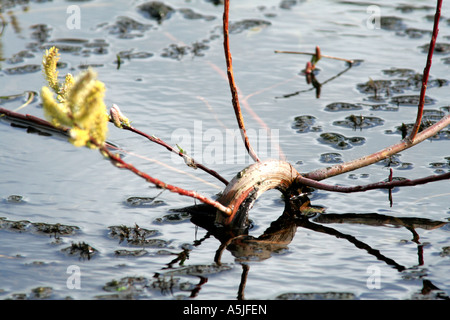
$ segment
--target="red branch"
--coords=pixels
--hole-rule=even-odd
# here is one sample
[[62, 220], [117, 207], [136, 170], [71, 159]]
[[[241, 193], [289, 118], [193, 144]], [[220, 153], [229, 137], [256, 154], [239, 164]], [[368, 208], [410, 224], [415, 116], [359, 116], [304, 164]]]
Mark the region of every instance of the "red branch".
[[423, 112], [425, 101], [425, 95], [431, 66], [432, 62], [432, 58], [438, 34], [439, 28], [438, 28], [441, 12], [442, 0], [437, 0], [437, 6], [435, 16], [433, 29], [432, 36], [429, 47], [426, 66], [425, 66], [422, 79], [422, 84], [418, 109], [416, 121], [412, 130], [409, 136], [409, 140], [413, 141], [417, 134], [422, 120]]
[[[194, 191], [188, 190], [183, 189], [166, 183], [147, 174], [139, 170], [132, 165], [126, 162], [120, 158], [120, 156], [114, 154], [103, 145], [98, 145], [101, 152], [109, 158], [111, 162], [117, 166], [117, 167], [126, 169], [132, 172], [160, 188], [166, 189], [172, 192], [197, 199], [204, 203], [212, 206], [228, 215], [231, 214], [231, 209], [222, 205], [222, 204], [216, 201], [210, 199]], [[92, 141], [94, 144], [96, 142]]]
[[335, 185], [330, 185], [322, 183], [312, 179], [306, 178], [302, 176], [297, 177], [297, 181], [302, 184], [315, 188], [328, 191], [339, 192], [343, 193], [362, 192], [375, 189], [390, 189], [394, 187], [414, 186], [424, 184], [431, 182], [443, 180], [450, 179], [450, 172], [438, 175], [434, 175], [422, 178], [411, 180], [408, 179], [384, 182], [379, 182], [371, 184], [360, 186], [350, 186], [350, 187]]
[[241, 135], [244, 141], [245, 146], [249, 154], [255, 162], [259, 162], [260, 161], [258, 157], [251, 146], [247, 135], [241, 110], [238, 96], [237, 87], [234, 78], [232, 64], [232, 59], [230, 50], [228, 24], [229, 26], [229, 7], [230, 1], [226, 0], [224, 2], [223, 26], [224, 42], [224, 49], [227, 67], [227, 72], [230, 89], [232, 97], [232, 102], [238, 124], [238, 125], [241, 130]]
[[192, 158], [180, 151], [178, 151], [173, 147], [162, 140], [153, 136], [151, 136], [133, 127], [122, 124], [122, 128], [130, 131], [140, 135], [155, 143], [156, 143], [166, 148], [170, 151], [174, 153], [187, 160], [189, 163], [188, 165], [195, 168], [199, 168], [204, 171], [215, 177], [226, 185], [228, 184], [228, 181], [215, 171], [210, 169], [199, 163]]
[[[175, 193], [197, 199], [204, 203], [211, 205], [219, 210], [223, 211], [226, 214], [230, 214], [231, 210], [218, 202], [210, 199], [193, 191], [187, 190], [165, 183], [158, 179], [152, 177], [136, 168], [108, 150], [107, 145], [98, 145], [95, 141], [91, 140], [94, 145], [98, 146], [101, 152], [109, 158], [112, 163], [121, 168], [127, 169], [149, 182], [154, 184], [158, 187], [163, 188]], [[67, 134], [70, 129], [56, 127], [50, 122], [28, 114], [25, 115], [18, 113], [0, 107], [0, 115], [4, 115], [13, 119], [41, 126], [51, 130], [55, 130], [59, 132]]]

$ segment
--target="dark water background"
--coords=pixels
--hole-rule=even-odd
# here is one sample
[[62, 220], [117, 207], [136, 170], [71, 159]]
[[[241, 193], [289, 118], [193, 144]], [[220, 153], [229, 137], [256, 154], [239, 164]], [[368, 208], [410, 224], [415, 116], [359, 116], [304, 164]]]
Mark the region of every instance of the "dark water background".
[[[245, 299], [439, 299], [450, 295], [449, 181], [394, 191], [392, 208], [385, 190], [346, 195], [315, 190], [310, 196], [312, 204], [326, 208], [325, 215], [314, 218], [321, 230], [299, 225], [291, 242], [268, 253], [264, 246], [248, 247], [250, 256], [231, 249], [223, 251], [220, 268], [213, 261], [221, 242], [189, 221], [189, 216], [172, 210], [195, 204], [192, 199], [161, 191], [130, 173], [115, 168], [95, 151], [71, 146], [63, 137], [29, 133], [0, 119], [0, 298], [96, 299], [103, 298], [170, 299], [237, 299], [242, 274], [246, 275]], [[420, 84], [416, 77], [424, 68], [435, 3], [430, 1], [378, 1], [373, 3], [345, 1], [264, 1], [232, 1], [230, 14], [233, 63], [247, 127], [257, 133], [266, 126], [275, 130], [284, 157], [301, 173], [368, 154], [401, 140], [397, 126], [415, 121], [414, 97], [419, 96]], [[117, 104], [137, 128], [173, 144], [180, 143], [182, 148], [229, 180], [252, 161], [240, 156], [241, 147], [224, 149], [232, 158], [210, 153], [211, 135], [225, 143], [228, 129], [236, 129], [225, 72], [221, 28], [222, 6], [201, 0], [168, 0], [164, 3], [175, 9], [169, 17], [159, 22], [143, 15], [137, 8], [143, 1], [48, 1], [0, 1], [3, 25], [0, 41], [0, 107], [14, 110], [26, 101], [29, 91], [36, 92], [45, 84], [40, 67], [43, 51], [54, 44], [61, 49], [61, 74], [77, 74], [90, 65], [107, 87], [106, 105]], [[147, 173], [175, 185], [213, 197], [224, 187], [221, 182], [198, 170], [192, 170], [166, 150], [138, 136], [111, 126], [108, 140], [122, 148], [125, 159]], [[395, 177], [416, 178], [450, 170], [450, 135], [448, 131], [392, 159]], [[432, 99], [426, 106], [429, 122], [449, 112], [450, 12], [445, 2], [427, 97]], [[275, 54], [273, 50], [312, 51], [319, 44], [323, 54], [362, 61], [348, 70], [345, 62], [322, 58], [316, 78], [323, 83], [319, 99], [300, 73], [310, 57], [299, 55]], [[254, 225], [249, 234], [258, 237], [283, 213], [284, 205], [277, 190], [265, 193], [249, 213]], [[327, 180], [331, 184], [356, 185], [386, 180], [390, 170], [385, 162]], [[142, 229], [138, 245], [116, 235], [125, 225], [131, 233], [136, 225]], [[331, 145], [320, 136], [333, 133], [360, 139], [346, 140], [345, 148]], [[21, 112], [44, 117], [38, 96]], [[344, 122], [352, 114], [372, 121], [359, 128]], [[71, 6], [80, 9], [80, 26], [73, 24]], [[370, 79], [380, 82], [376, 97], [366, 84]], [[372, 3], [378, 11], [367, 11]], [[117, 55], [122, 63], [118, 69]]]

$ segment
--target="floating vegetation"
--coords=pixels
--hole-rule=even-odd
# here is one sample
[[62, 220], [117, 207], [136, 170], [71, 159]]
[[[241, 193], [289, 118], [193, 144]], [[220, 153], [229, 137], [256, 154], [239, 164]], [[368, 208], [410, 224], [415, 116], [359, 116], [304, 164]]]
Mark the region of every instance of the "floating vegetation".
[[343, 162], [342, 157], [342, 155], [338, 153], [325, 153], [320, 155], [320, 162], [325, 163], [341, 163]]
[[402, 18], [394, 16], [386, 16], [382, 15], [380, 18], [380, 25], [381, 29], [392, 31], [400, 31], [406, 29], [407, 27]]
[[352, 293], [342, 292], [315, 292], [313, 293], [285, 293], [280, 295], [275, 298], [277, 300], [355, 300], [356, 296]]
[[126, 203], [128, 206], [135, 207], [155, 207], [165, 205], [167, 204], [162, 200], [156, 200], [155, 201], [156, 197], [131, 197], [127, 198]]
[[79, 242], [77, 243], [72, 243], [71, 246], [63, 249], [61, 249], [61, 251], [71, 256], [79, 256], [79, 259], [85, 260], [85, 259], [89, 260], [95, 255], [99, 252], [94, 248], [88, 244], [84, 242]]
[[19, 195], [11, 195], [6, 198], [6, 200], [7, 202], [12, 203], [23, 203], [25, 202], [23, 196]]
[[395, 167], [396, 169], [400, 169], [404, 170], [408, 169], [412, 169], [413, 165], [414, 164], [409, 163], [405, 163], [400, 160], [400, 158], [401, 154], [398, 154], [391, 156], [380, 161], [375, 164], [380, 165], [381, 165], [385, 167]]
[[318, 127], [314, 127], [313, 124], [315, 123], [316, 117], [308, 115], [301, 115], [303, 116], [298, 116], [294, 118], [294, 123], [291, 127], [297, 131], [295, 132], [302, 133], [306, 133], [311, 131], [316, 132], [320, 132], [322, 128]]
[[[424, 110], [421, 124], [419, 128], [420, 131], [425, 129], [431, 126], [442, 118], [445, 114], [445, 107], [442, 108], [442, 110], [428, 109]], [[395, 130], [386, 130], [385, 133], [388, 134], [401, 134], [403, 140], [411, 131], [414, 125], [413, 123], [406, 124], [402, 123], [402, 124], [396, 127], [395, 126]], [[450, 128], [444, 128], [438, 132], [433, 136], [428, 139], [430, 140], [450, 140]]]
[[151, 1], [145, 3], [138, 6], [138, 11], [146, 18], [150, 19], [155, 20], [159, 23], [162, 23], [164, 20], [169, 19], [171, 15], [175, 12], [175, 9], [161, 2], [157, 1]]
[[35, 57], [35, 55], [29, 51], [27, 50], [22, 50], [17, 53], [12, 55], [11, 57], [6, 59], [6, 63], [10, 64], [14, 64], [21, 63], [25, 61], [25, 59], [27, 59]]
[[157, 223], [177, 223], [181, 222], [190, 221], [191, 216], [189, 213], [185, 212], [175, 212], [170, 214], [169, 214], [162, 216], [164, 217], [156, 218], [155, 221]]
[[189, 54], [194, 57], [200, 57], [204, 56], [203, 51], [209, 49], [209, 45], [205, 44], [209, 42], [208, 40], [204, 40], [199, 42], [196, 42], [189, 46], [183, 45], [171, 44], [168, 48], [164, 48], [161, 57], [174, 59], [181, 60], [185, 56]]
[[347, 137], [341, 134], [337, 133], [324, 133], [320, 135], [319, 142], [330, 145], [335, 148], [341, 150], [351, 149], [353, 146], [357, 146], [361, 145], [365, 143], [365, 138], [361, 137]]
[[[136, 223], [134, 227], [128, 227], [124, 225], [113, 226], [108, 227], [110, 230], [109, 234], [111, 238], [115, 238], [119, 239], [119, 243], [125, 242], [129, 244], [134, 245], [143, 246], [152, 242], [146, 238], [153, 237], [159, 235], [159, 231], [141, 228]], [[161, 242], [158, 246], [159, 247], [161, 246]], [[161, 239], [156, 241], [162, 241]], [[159, 242], [155, 242], [155, 246], [156, 244]], [[162, 243], [165, 244], [165, 242]]]
[[175, 276], [175, 275], [179, 276], [184, 275], [199, 276], [203, 276], [212, 274], [216, 274], [222, 272], [231, 270], [232, 266], [228, 264], [211, 264], [209, 265], [193, 265], [182, 267], [172, 270], [165, 272], [164, 275], [169, 276]]
[[[396, 96], [392, 97], [390, 102], [394, 104], [408, 106], [416, 106], [418, 105], [420, 100], [420, 96], [418, 95], [403, 95], [401, 96]], [[429, 105], [434, 103], [436, 101], [435, 100], [427, 96], [425, 96], [425, 100], [424, 101], [425, 105]]]
[[105, 23], [97, 26], [98, 27], [104, 27], [110, 34], [115, 35], [119, 38], [124, 39], [132, 39], [138, 37], [143, 37], [145, 32], [152, 29], [152, 24], [147, 24], [141, 23], [131, 18], [122, 16], [116, 18], [116, 21], [112, 24]]
[[148, 52], [143, 51], [137, 52], [135, 52], [135, 49], [132, 49], [128, 50], [122, 51], [118, 53], [118, 57], [120, 57], [120, 59], [125, 59], [129, 60], [134, 59], [143, 59], [152, 57], [155, 54]]
[[[370, 79], [365, 83], [357, 84], [357, 88], [361, 93], [374, 95], [369, 97], [371, 100], [380, 101], [385, 101], [389, 98], [391, 98], [391, 103], [396, 105], [403, 104], [418, 103], [418, 95], [392, 96], [394, 95], [404, 93], [407, 91], [420, 90], [422, 85], [422, 74], [414, 72], [414, 70], [402, 68], [390, 68], [392, 69], [382, 70], [383, 74], [389, 76], [389, 79], [384, 79], [376, 80]], [[449, 84], [448, 80], [442, 79], [434, 79], [430, 78], [428, 82], [428, 88], [433, 87], [439, 87], [446, 86]], [[426, 97], [426, 103], [433, 103], [433, 99]]]
[[9, 68], [5, 68], [3, 71], [5, 74], [10, 75], [21, 75], [26, 74], [33, 73], [37, 72], [41, 70], [41, 66], [40, 65], [32, 64], [27, 64], [27, 65]]
[[442, 162], [433, 162], [429, 164], [430, 168], [433, 169], [436, 174], [441, 174], [450, 171], [450, 157], [445, 157], [444, 160], [446, 161]]
[[359, 115], [361, 116], [353, 115], [353, 114], [342, 120], [335, 121], [334, 120], [333, 125], [340, 126], [348, 128], [356, 129], [358, 128], [362, 130], [363, 129], [371, 128], [376, 126], [383, 125], [384, 121], [383, 119], [377, 117], [369, 116], [365, 116]]
[[230, 24], [229, 29], [229, 33], [232, 34], [236, 34], [252, 29], [260, 29], [265, 28], [271, 25], [271, 22], [265, 20], [257, 19], [246, 19], [244, 20], [239, 21], [231, 23]]
[[336, 112], [339, 111], [348, 111], [361, 110], [362, 108], [363, 107], [359, 104], [355, 104], [342, 102], [336, 102], [334, 103], [328, 104], [325, 108], [326, 111]]
[[[10, 294], [12, 295], [6, 299], [9, 300], [39, 300], [48, 299], [52, 298], [53, 294], [53, 288], [51, 287], [46, 287], [42, 286], [40, 287], [32, 288], [29, 294], [23, 293], [16, 293]], [[1, 289], [0, 292], [1, 294]]]
[[148, 254], [148, 251], [143, 249], [139, 249], [137, 250], [115, 250], [114, 252], [116, 256], [121, 256], [121, 257], [125, 256], [130, 257], [138, 257], [143, 256]]
[[52, 296], [53, 292], [53, 288], [51, 287], [36, 287], [31, 290], [31, 294], [30, 299], [48, 299]]
[[207, 15], [203, 15], [192, 10], [193, 9], [187, 8], [183, 8], [178, 10], [185, 19], [193, 20], [202, 19], [206, 21], [211, 21], [215, 19], [217, 18], [215, 16]]
[[74, 235], [80, 231], [80, 227], [60, 224], [59, 223], [53, 224], [38, 222], [34, 223], [27, 220], [21, 220], [15, 221], [9, 220], [0, 217], [0, 229], [11, 231], [20, 232], [26, 232], [34, 234], [47, 235], [53, 236], [57, 238], [61, 236], [70, 236]]
[[[435, 46], [435, 51], [433, 51], [437, 54], [449, 54], [450, 52], [450, 43], [443, 43], [437, 42]], [[422, 52], [427, 53], [429, 49], [429, 43], [421, 46], [418, 48], [422, 49]]]

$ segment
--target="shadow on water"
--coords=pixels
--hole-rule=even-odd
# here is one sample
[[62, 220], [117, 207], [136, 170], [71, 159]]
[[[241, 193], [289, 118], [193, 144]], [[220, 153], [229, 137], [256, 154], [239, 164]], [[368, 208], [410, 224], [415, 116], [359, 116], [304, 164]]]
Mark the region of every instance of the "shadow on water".
[[[260, 261], [270, 258], [272, 254], [285, 250], [295, 237], [298, 227], [346, 240], [357, 248], [362, 250], [401, 273], [410, 268], [400, 264], [394, 259], [383, 254], [379, 251], [351, 234], [344, 233], [325, 225], [330, 224], [358, 224], [367, 226], [404, 228], [411, 232], [413, 241], [417, 246], [418, 266], [424, 265], [423, 248], [424, 244], [420, 243], [420, 237], [416, 229], [431, 230], [441, 228], [449, 223], [445, 222], [422, 218], [410, 217], [402, 217], [402, 218], [374, 213], [360, 214], [355, 213], [337, 214], [316, 213], [314, 209], [305, 214], [304, 205], [306, 202], [309, 208], [309, 200], [305, 197], [301, 200], [287, 201], [283, 213], [260, 235], [256, 237], [249, 235], [251, 227], [227, 229], [215, 224], [215, 211], [205, 205], [198, 205], [181, 209], [190, 213], [192, 217], [191, 221], [198, 226], [207, 230], [208, 234], [205, 238], [213, 236], [221, 242], [216, 252], [214, 260], [217, 265], [221, 265], [222, 254], [227, 249], [242, 266], [242, 274], [237, 297], [239, 299], [245, 299], [245, 287], [250, 268], [249, 261]], [[449, 297], [429, 280], [422, 277], [423, 287], [420, 294], [425, 295], [435, 291], [435, 298], [449, 300]], [[282, 299], [286, 298], [282, 295], [277, 298]], [[287, 294], [287, 299], [291, 297]]]

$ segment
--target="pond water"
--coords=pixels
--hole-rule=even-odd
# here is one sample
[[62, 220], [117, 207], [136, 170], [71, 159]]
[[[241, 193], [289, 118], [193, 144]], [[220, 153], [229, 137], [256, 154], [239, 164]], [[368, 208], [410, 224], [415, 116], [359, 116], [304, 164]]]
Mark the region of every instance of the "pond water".
[[[205, 229], [191, 222], [187, 213], [176, 210], [195, 204], [195, 200], [158, 189], [129, 172], [114, 167], [96, 151], [72, 146], [65, 137], [16, 126], [0, 118], [0, 299], [238, 299], [441, 299], [450, 295], [450, 189], [448, 180], [394, 191], [392, 207], [384, 190], [347, 195], [316, 190], [307, 196], [313, 205], [325, 208], [325, 213], [295, 221], [283, 221], [284, 204], [278, 191], [265, 192], [250, 211], [250, 238], [235, 241], [222, 251], [220, 241]], [[260, 157], [286, 159], [300, 172], [307, 172], [374, 152], [401, 140], [400, 125], [414, 123], [420, 82], [433, 23], [434, 3], [427, 1], [380, 1], [373, 3], [352, 1], [249, 0], [232, 2], [230, 12], [232, 62], [247, 128]], [[45, 49], [55, 45], [61, 50], [60, 76], [79, 73], [91, 66], [106, 85], [105, 103], [118, 105], [135, 127], [181, 148], [228, 180], [253, 161], [244, 155], [240, 138], [235, 141], [236, 125], [226, 78], [221, 27], [223, 6], [204, 0], [165, 0], [170, 10], [154, 12], [143, 5], [146, 1], [1, 1], [0, 72], [0, 108], [16, 110], [45, 84], [40, 65]], [[108, 140], [119, 147], [124, 159], [149, 174], [164, 181], [214, 198], [225, 185], [201, 170], [193, 170], [167, 150], [135, 134], [110, 126]], [[395, 176], [412, 179], [450, 171], [450, 133], [447, 128], [441, 134], [384, 162], [327, 180], [327, 184], [358, 185], [386, 180], [392, 167]], [[437, 52], [434, 57], [427, 97], [427, 122], [449, 113], [450, 29], [450, 7], [444, 2]], [[320, 96], [301, 74], [310, 56], [278, 53], [274, 50], [313, 52], [317, 45], [325, 55], [358, 60], [351, 68], [343, 61], [322, 58], [314, 75], [321, 85]], [[270, 226], [278, 232], [291, 232], [289, 240], [280, 245], [255, 240]], [[21, 112], [44, 118], [38, 95]], [[219, 252], [221, 265], [214, 263]]]

